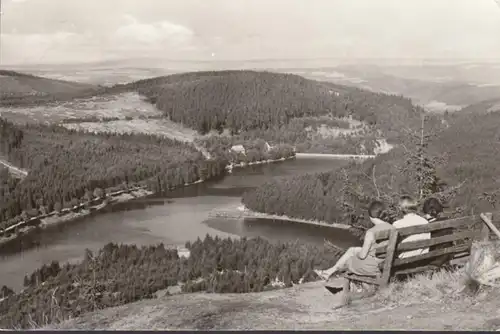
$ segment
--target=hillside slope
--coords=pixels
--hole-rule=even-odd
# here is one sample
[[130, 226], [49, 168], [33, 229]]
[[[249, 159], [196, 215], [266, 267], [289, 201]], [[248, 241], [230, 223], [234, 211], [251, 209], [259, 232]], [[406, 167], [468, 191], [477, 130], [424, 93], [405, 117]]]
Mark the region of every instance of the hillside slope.
[[97, 329], [116, 330], [246, 330], [292, 330], [296, 329], [335, 330], [347, 329], [366, 330], [382, 329], [391, 330], [494, 330], [500, 326], [496, 299], [488, 297], [486, 301], [482, 297], [458, 300], [454, 303], [445, 303], [423, 297], [411, 305], [404, 301], [400, 304], [394, 301], [386, 302], [377, 297], [356, 301], [349, 307], [333, 310], [334, 305], [338, 304], [339, 295], [333, 295], [324, 289], [321, 282], [313, 282], [282, 290], [243, 294], [204, 294], [200, 293], [165, 296], [158, 299], [147, 300], [95, 312], [44, 329], [83, 330]]
[[97, 91], [97, 87], [93, 85], [81, 83], [59, 80], [45, 78], [13, 71], [4, 70], [0, 70], [0, 105], [16, 105], [21, 103], [50, 101], [56, 99], [65, 99], [92, 94]]
[[5, 158], [5, 165], [18, 170], [25, 169], [29, 172], [22, 182], [15, 184], [5, 193], [3, 188], [0, 197], [0, 228], [5, 228], [14, 224], [27, 214], [34, 216], [44, 212], [60, 211], [56, 207], [71, 207], [97, 188], [106, 189], [130, 183], [147, 183], [151, 189], [161, 190], [175, 187], [220, 174], [224, 167], [224, 163], [216, 161], [207, 161], [192, 144], [158, 136], [141, 134], [96, 134], [73, 131], [57, 126], [32, 125], [26, 126], [15, 125], [0, 118], [0, 156]]
[[477, 114], [475, 115], [487, 114], [487, 113], [500, 111], [500, 98], [494, 98], [496, 99], [491, 99], [472, 104], [457, 111], [457, 114]]
[[355, 88], [307, 79], [297, 75], [243, 70], [237, 71], [193, 72], [141, 80], [128, 84], [115, 86], [105, 91], [112, 93], [134, 90], [145, 96], [171, 119], [203, 133], [215, 130], [230, 129], [233, 133], [284, 126], [289, 124], [292, 119], [308, 117], [328, 116], [334, 118], [350, 117], [371, 125], [376, 125], [387, 133], [399, 126], [401, 122], [407, 122], [419, 117], [422, 110], [412, 104], [410, 100], [404, 97], [370, 92]]
[[[65, 118], [80, 118], [86, 122], [90, 121], [92, 112], [99, 118], [106, 113], [93, 110], [103, 101], [117, 100], [139, 93], [146, 101], [135, 98], [142, 104], [147, 103], [170, 120], [203, 135], [208, 134], [212, 137], [222, 135], [227, 138], [221, 140], [204, 138], [196, 144], [214, 154], [214, 145], [225, 150], [230, 146], [261, 139], [272, 144], [286, 144], [295, 146], [300, 152], [346, 154], [372, 154], [377, 147], [377, 139], [385, 138], [391, 143], [399, 140], [402, 126], [418, 122], [423, 110], [413, 105], [409, 99], [399, 96], [375, 93], [355, 88], [311, 80], [296, 75], [243, 70], [238, 71], [191, 72], [141, 80], [126, 84], [119, 84], [112, 87], [92, 87], [88, 89], [74, 91], [50, 86], [63, 81], [46, 79], [12, 72], [7, 77], [11, 80], [35, 81], [42, 86], [44, 93], [37, 92], [35, 96], [24, 94], [0, 98], [0, 106], [15, 106], [19, 108], [3, 108], [2, 115], [12, 121], [19, 122], [24, 118], [51, 123], [65, 121]], [[58, 94], [51, 94], [56, 90], [61, 90]], [[77, 110], [71, 110], [76, 104]], [[83, 104], [86, 110], [80, 110]]]
[[334, 70], [340, 72], [346, 77], [341, 77], [336, 80], [343, 82], [347, 81], [350, 77], [354, 77], [360, 78], [358, 82], [352, 80], [351, 84], [358, 87], [369, 87], [375, 91], [398, 93], [411, 98], [417, 103], [423, 105], [432, 110], [440, 104], [441, 112], [446, 109], [453, 110], [458, 108], [490, 99], [500, 97], [500, 83], [489, 85], [474, 84], [467, 75], [454, 77], [453, 74], [457, 69], [442, 67], [442, 73], [424, 74], [429, 71], [429, 67], [424, 66], [420, 68], [421, 77], [417, 74], [419, 70], [416, 66], [408, 73], [403, 72], [405, 67], [401, 68], [402, 72], [398, 74], [398, 67], [390, 68], [371, 66], [340, 66]]
[[107, 95], [133, 91], [139, 93], [152, 103], [170, 120], [197, 131], [201, 135], [209, 135], [197, 141], [200, 147], [204, 147], [212, 154], [217, 154], [235, 145], [259, 139], [275, 144], [285, 144], [294, 146], [299, 152], [344, 154], [373, 154], [378, 146], [378, 139], [384, 138], [393, 143], [404, 139], [401, 127], [410, 126], [419, 122], [423, 109], [413, 105], [409, 99], [399, 96], [371, 92], [355, 88], [307, 79], [298, 75], [244, 70], [233, 71], [194, 72], [178, 74], [142, 80], [105, 89]]
[[[334, 222], [342, 221], [347, 224], [355, 225], [364, 221], [363, 216], [367, 203], [376, 198], [381, 198], [388, 203], [394, 204], [401, 194], [410, 194], [415, 197], [419, 198], [419, 176], [421, 165], [417, 163], [419, 132], [410, 143], [406, 143], [386, 154], [361, 164], [350, 166], [342, 172], [328, 172], [287, 177], [269, 181], [244, 195], [243, 202], [249, 209], [270, 214], [283, 215], [306, 219]], [[500, 113], [458, 113], [449, 116], [445, 126], [426, 139], [426, 146], [423, 155], [427, 160], [426, 196], [437, 196], [449, 206], [449, 214], [467, 214], [480, 211], [491, 210], [499, 201], [500, 172], [496, 159], [499, 149], [498, 142], [499, 138], [498, 125], [500, 121]], [[426, 125], [424, 135], [434, 132]], [[413, 135], [408, 135], [409, 140]]]

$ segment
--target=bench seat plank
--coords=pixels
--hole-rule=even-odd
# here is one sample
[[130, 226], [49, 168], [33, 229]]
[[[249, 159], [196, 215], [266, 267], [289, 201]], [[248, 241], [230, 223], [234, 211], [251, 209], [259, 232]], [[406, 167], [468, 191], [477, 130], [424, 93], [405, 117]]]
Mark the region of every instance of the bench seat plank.
[[440, 267], [432, 265], [427, 265], [429, 266], [423, 266], [415, 268], [411, 268], [397, 271], [392, 276], [405, 275], [417, 273], [428, 271], [432, 271], [440, 269]]
[[357, 275], [352, 273], [347, 273], [342, 276], [352, 281], [357, 281], [366, 283], [374, 285], [379, 285], [379, 283], [380, 277], [364, 276]]

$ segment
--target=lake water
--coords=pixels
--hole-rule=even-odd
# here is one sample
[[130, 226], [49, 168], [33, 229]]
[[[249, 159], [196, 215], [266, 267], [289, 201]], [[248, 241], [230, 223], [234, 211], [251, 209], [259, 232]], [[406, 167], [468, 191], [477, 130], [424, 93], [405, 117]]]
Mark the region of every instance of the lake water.
[[264, 182], [272, 177], [336, 169], [346, 164], [346, 161], [332, 159], [299, 158], [279, 163], [254, 166], [242, 169], [235, 169], [232, 173], [221, 180], [195, 185], [181, 189], [169, 194], [168, 198], [139, 200], [134, 203], [128, 203], [120, 208], [115, 207], [107, 212], [56, 227], [50, 230], [43, 230], [37, 238], [40, 246], [10, 255], [4, 255], [1, 261], [0, 285], [6, 285], [16, 289], [21, 288], [24, 275], [53, 260], [64, 262], [77, 260], [83, 257], [85, 249], [97, 250], [108, 242], [129, 243], [140, 245], [156, 244], [162, 242], [167, 245], [182, 245], [199, 237], [202, 238], [207, 234], [225, 237], [231, 236], [262, 237], [272, 241], [291, 241], [299, 239], [305, 242], [319, 244], [327, 238], [339, 246], [345, 247], [358, 241], [346, 231], [327, 227], [319, 227], [292, 222], [261, 219], [237, 219], [209, 218], [208, 213], [214, 209], [240, 203], [243, 192]]

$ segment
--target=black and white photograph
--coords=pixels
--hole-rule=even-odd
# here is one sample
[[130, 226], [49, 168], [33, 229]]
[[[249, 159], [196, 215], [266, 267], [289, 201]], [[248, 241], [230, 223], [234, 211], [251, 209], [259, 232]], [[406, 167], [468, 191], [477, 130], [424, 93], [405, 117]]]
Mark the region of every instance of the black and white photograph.
[[500, 331], [500, 0], [0, 0], [0, 330], [243, 331], [376, 331]]

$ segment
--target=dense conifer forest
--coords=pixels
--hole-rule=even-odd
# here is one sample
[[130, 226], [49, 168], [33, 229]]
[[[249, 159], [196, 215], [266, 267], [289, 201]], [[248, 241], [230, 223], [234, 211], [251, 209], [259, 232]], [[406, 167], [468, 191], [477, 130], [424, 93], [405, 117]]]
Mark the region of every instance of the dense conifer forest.
[[142, 80], [126, 85], [113, 87], [111, 91], [133, 89], [145, 96], [172, 120], [197, 130], [202, 134], [213, 130], [221, 132], [226, 129], [235, 134], [252, 130], [266, 130], [287, 125], [295, 118], [328, 116], [338, 125], [345, 126], [334, 119], [350, 117], [381, 129], [389, 137], [397, 136], [399, 124], [418, 120], [422, 109], [413, 105], [410, 100], [401, 96], [382, 94], [334, 84], [306, 79], [298, 75], [267, 72], [243, 71], [195, 72]]
[[295, 243], [270, 243], [260, 238], [235, 240], [206, 236], [204, 240], [199, 239], [185, 245], [190, 251], [189, 258], [179, 257], [177, 250], [165, 248], [163, 244], [141, 248], [134, 245], [118, 245], [110, 243], [94, 254], [88, 250], [83, 260], [76, 264], [66, 264], [55, 262], [44, 265], [24, 278], [24, 289], [19, 292], [14, 292], [6, 286], [2, 289], [4, 297], [0, 302], [0, 328], [31, 328], [66, 319], [99, 309], [121, 305], [146, 298], [154, 298], [155, 292], [180, 284], [185, 292], [201, 291], [222, 293], [255, 292], [316, 280], [313, 269], [318, 267], [325, 268], [334, 264], [340, 255], [338, 251], [323, 247], [317, 247]]

